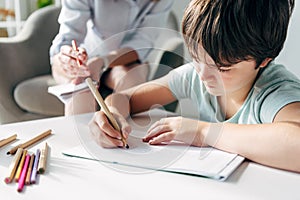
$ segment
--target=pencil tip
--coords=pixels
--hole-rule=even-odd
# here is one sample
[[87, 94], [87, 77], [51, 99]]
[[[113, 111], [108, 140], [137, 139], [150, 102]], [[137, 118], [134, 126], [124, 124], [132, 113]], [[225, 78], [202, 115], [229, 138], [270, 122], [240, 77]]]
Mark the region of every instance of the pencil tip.
[[127, 143], [126, 145], [126, 149], [129, 149], [129, 145]]

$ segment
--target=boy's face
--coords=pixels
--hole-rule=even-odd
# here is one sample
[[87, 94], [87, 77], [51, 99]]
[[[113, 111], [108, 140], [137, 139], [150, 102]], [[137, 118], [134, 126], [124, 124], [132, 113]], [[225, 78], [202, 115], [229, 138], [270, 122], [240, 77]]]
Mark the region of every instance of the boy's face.
[[203, 82], [209, 93], [215, 96], [230, 95], [243, 95], [247, 94], [252, 86], [255, 79], [259, 70], [255, 69], [256, 65], [256, 61], [242, 61], [236, 64], [232, 65], [228, 67], [217, 67], [211, 57], [210, 57], [204, 50], [200, 51], [199, 60], [195, 61], [194, 59], [194, 67], [198, 74], [200, 78]]

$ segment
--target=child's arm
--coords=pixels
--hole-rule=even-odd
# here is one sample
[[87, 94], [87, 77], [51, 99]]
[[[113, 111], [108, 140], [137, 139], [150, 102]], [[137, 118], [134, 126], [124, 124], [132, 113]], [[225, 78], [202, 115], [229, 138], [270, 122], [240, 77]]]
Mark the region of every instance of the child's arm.
[[[126, 139], [131, 129], [125, 119], [131, 114], [148, 110], [154, 106], [163, 105], [170, 103], [176, 100], [175, 98], [169, 89], [168, 84], [169, 74], [159, 79], [145, 83], [135, 87], [125, 90], [120, 93], [116, 93], [109, 96], [104, 100], [106, 104], [119, 123], [122, 132]], [[96, 112], [92, 120], [89, 124], [89, 128], [98, 144], [104, 147], [109, 148], [119, 146], [124, 146], [121, 142], [119, 137], [120, 133], [116, 132], [109, 123], [102, 111], [98, 111], [100, 112]]]
[[151, 144], [157, 144], [175, 139], [194, 145], [199, 146], [206, 144], [226, 151], [239, 154], [249, 159], [262, 164], [278, 168], [300, 172], [300, 161], [299, 157], [300, 153], [300, 102], [296, 103], [291, 103], [280, 110], [276, 116], [273, 123], [265, 124], [253, 124], [249, 125], [243, 124], [219, 123], [219, 124], [180, 118], [168, 118], [155, 124], [149, 130], [148, 134], [145, 138], [146, 141], [150, 141]]
[[[275, 118], [273, 123], [268, 124], [248, 125], [228, 124], [224, 124], [223, 130], [215, 144], [216, 147], [225, 150], [238, 153], [253, 161], [266, 165], [278, 168], [300, 172], [300, 158], [299, 160], [300, 150], [300, 102], [296, 103], [293, 103], [286, 106], [280, 110]], [[213, 140], [211, 142], [210, 146], [214, 144]]]

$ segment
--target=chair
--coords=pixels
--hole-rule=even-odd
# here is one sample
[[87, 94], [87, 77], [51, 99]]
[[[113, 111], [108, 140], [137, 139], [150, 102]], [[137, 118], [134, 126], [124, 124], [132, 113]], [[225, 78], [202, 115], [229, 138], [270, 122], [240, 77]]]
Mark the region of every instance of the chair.
[[[0, 124], [49, 117], [63, 115], [64, 108], [62, 103], [55, 97], [47, 93], [47, 88], [55, 83], [51, 75], [51, 68], [49, 60], [49, 48], [53, 39], [58, 32], [59, 26], [57, 19], [60, 11], [60, 7], [48, 6], [34, 12], [28, 19], [20, 33], [15, 38], [4, 38], [0, 39], [0, 58], [3, 64], [0, 70], [4, 77], [0, 81]], [[173, 30], [166, 31], [158, 41], [161, 46], [150, 54], [148, 60], [151, 60], [150, 64], [152, 69], [150, 73], [149, 80], [161, 76], [169, 71], [170, 67], [166, 68], [160, 66], [171, 66], [171, 69], [183, 64], [183, 42], [180, 36], [178, 36], [178, 27], [175, 15], [171, 13], [168, 20], [168, 28]]]
[[[0, 124], [47, 117], [50, 115], [37, 112], [28, 112], [20, 107], [16, 102], [13, 94], [16, 87], [22, 81], [43, 75], [50, 74], [49, 54], [48, 52], [52, 41], [58, 31], [59, 25], [56, 21], [60, 11], [60, 8], [53, 6], [48, 6], [34, 12], [28, 19], [24, 25], [22, 30], [17, 36], [10, 38], [0, 38], [0, 58], [1, 62], [0, 73], [2, 77], [0, 80]], [[24, 96], [33, 102], [40, 102], [40, 106], [49, 105], [59, 105], [61, 110], [64, 106], [55, 97], [48, 95], [46, 100], [40, 100], [40, 97], [35, 95], [34, 88], [31, 93]], [[35, 85], [35, 87], [41, 89], [42, 85]], [[58, 113], [49, 113], [53, 115]]]

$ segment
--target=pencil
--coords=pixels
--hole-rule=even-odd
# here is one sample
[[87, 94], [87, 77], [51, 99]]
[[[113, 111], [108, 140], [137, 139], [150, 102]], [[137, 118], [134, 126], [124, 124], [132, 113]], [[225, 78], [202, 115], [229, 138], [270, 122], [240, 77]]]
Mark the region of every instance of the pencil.
[[21, 158], [23, 151], [23, 149], [21, 148], [19, 148], [16, 153], [9, 167], [9, 172], [10, 172], [9, 176], [4, 179], [5, 183], [11, 183], [15, 175], [15, 173], [19, 164], [19, 162]]
[[15, 182], [18, 182], [22, 171], [26, 156], [27, 152], [26, 148], [25, 150], [24, 148], [23, 153], [21, 159], [19, 163], [18, 168], [15, 175]]
[[[74, 51], [78, 52], [78, 48], [77, 43], [75, 40], [72, 40], [71, 43], [72, 43], [72, 47]], [[82, 66], [81, 65], [81, 63], [79, 59], [77, 57], [76, 60], [78, 67]]]
[[10, 154], [14, 155], [18, 148], [22, 148], [24, 149], [29, 146], [37, 142], [50, 135], [52, 131], [51, 130], [50, 128], [49, 130], [48, 130], [33, 138], [24, 143], [18, 145], [7, 152], [8, 156]]
[[123, 141], [123, 147], [129, 148], [129, 146], [126, 141], [123, 134], [122, 134], [119, 126], [116, 120], [113, 116], [111, 112], [109, 110], [104, 101], [102, 97], [94, 85], [92, 79], [90, 78], [86, 78], [86, 80], [85, 80], [89, 87], [93, 95], [97, 101], [99, 105], [107, 117], [114, 128], [116, 130], [119, 132], [120, 132], [122, 143]]
[[15, 134], [11, 136], [2, 140], [0, 140], [0, 147], [2, 147], [11, 142], [15, 140], [16, 140], [17, 136], [17, 134]]
[[40, 155], [40, 150], [38, 149], [37, 148], [35, 157], [32, 171], [30, 179], [30, 182], [34, 184], [36, 182], [36, 178], [38, 166]]
[[30, 159], [30, 155], [28, 154], [27, 153], [24, 165], [22, 169], [22, 172], [20, 178], [18, 182], [18, 187], [17, 191], [20, 192], [23, 190], [24, 185], [27, 172]]
[[41, 150], [40, 161], [39, 159], [38, 170], [37, 172], [40, 174], [44, 173], [46, 169], [47, 160], [48, 154], [48, 145], [46, 142], [45, 145], [44, 149]]
[[30, 160], [27, 173], [25, 181], [25, 184], [28, 185], [31, 183], [30, 180], [31, 175], [33, 167], [35, 156], [35, 154], [32, 154], [30, 158]]

